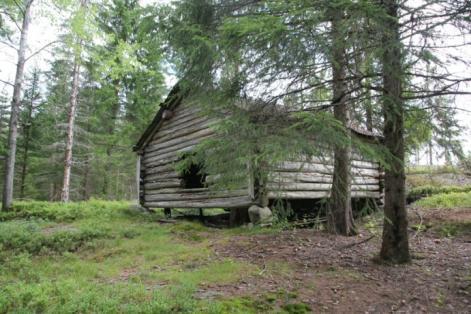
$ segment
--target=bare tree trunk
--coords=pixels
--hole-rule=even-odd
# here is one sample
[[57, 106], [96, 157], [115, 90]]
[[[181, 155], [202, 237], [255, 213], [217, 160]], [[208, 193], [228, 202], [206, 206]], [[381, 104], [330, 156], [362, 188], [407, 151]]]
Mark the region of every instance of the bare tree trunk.
[[25, 183], [27, 170], [28, 155], [29, 151], [30, 139], [32, 123], [32, 115], [34, 103], [34, 99], [36, 83], [35, 82], [32, 88], [32, 93], [31, 100], [29, 104], [27, 120], [26, 124], [24, 127], [24, 143], [22, 161], [21, 177], [20, 186], [20, 199], [24, 198]]
[[72, 76], [73, 74], [72, 91], [69, 106], [68, 121], [67, 134], [67, 138], [65, 154], [64, 163], [64, 172], [62, 189], [61, 196], [61, 202], [68, 202], [70, 197], [70, 180], [72, 164], [73, 156], [72, 152], [74, 140], [74, 133], [75, 119], [77, 107], [77, 101], [79, 82], [79, 73], [80, 71], [79, 56], [75, 57]]
[[[113, 106], [111, 110], [111, 123], [108, 128], [108, 133], [111, 137], [114, 135], [116, 127], [116, 121], [117, 121], [120, 108], [119, 95], [120, 88], [120, 84], [119, 80], [113, 80], [113, 84], [115, 89], [116, 102]], [[110, 144], [106, 149], [107, 159], [105, 165], [105, 170], [103, 188], [103, 194], [109, 198], [110, 198], [109, 191], [110, 193], [110, 187], [109, 189], [110, 184], [108, 176], [111, 174], [111, 158], [114, 146], [114, 144]]]
[[402, 97], [403, 58], [399, 32], [398, 4], [396, 0], [383, 0], [382, 4], [389, 17], [383, 21], [384, 34], [383, 39], [384, 47], [382, 57], [384, 93], [383, 97], [384, 125], [384, 139], [386, 148], [391, 155], [390, 168], [385, 170], [385, 195], [383, 236], [380, 257], [384, 260], [396, 263], [404, 263], [410, 260], [408, 233], [408, 224], [405, 199], [405, 185], [404, 152], [405, 148], [404, 135], [404, 103]]
[[429, 162], [429, 166], [433, 166], [433, 148], [432, 141], [429, 141], [428, 146], [428, 152]]
[[27, 39], [31, 17], [31, 9], [33, 0], [29, 0], [25, 2], [23, 21], [22, 24], [20, 40], [18, 52], [18, 59], [15, 78], [14, 87], [9, 126], [8, 141], [8, 151], [5, 166], [5, 172], [3, 192], [2, 207], [3, 210], [7, 210], [11, 208], [13, 199], [13, 195], [14, 175], [17, 144], [18, 128], [18, 114], [20, 105], [23, 79], [24, 73], [24, 68], [26, 60], [25, 56], [27, 45]]
[[331, 232], [337, 233], [348, 236], [356, 234], [353, 218], [351, 202], [351, 184], [350, 161], [351, 149], [349, 123], [349, 112], [347, 102], [347, 86], [345, 78], [346, 64], [344, 43], [345, 39], [342, 35], [341, 26], [344, 15], [342, 11], [337, 8], [331, 10], [332, 26], [332, 59], [331, 63], [333, 75], [333, 94], [334, 116], [338, 120], [345, 126], [348, 143], [341, 147], [334, 147], [334, 169], [328, 217], [328, 227]]

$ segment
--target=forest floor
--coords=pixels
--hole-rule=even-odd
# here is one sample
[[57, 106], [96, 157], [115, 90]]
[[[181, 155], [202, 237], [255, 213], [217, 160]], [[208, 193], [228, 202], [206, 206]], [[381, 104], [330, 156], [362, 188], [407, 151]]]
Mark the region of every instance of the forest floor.
[[0, 213], [0, 313], [15, 312], [86, 313], [90, 312], [163, 313], [294, 313], [323, 312], [329, 313], [402, 312], [442, 312], [471, 313], [471, 208], [438, 209], [410, 207], [410, 239], [413, 261], [406, 265], [384, 265], [374, 260], [380, 248], [382, 219], [379, 213], [358, 221], [360, 235], [353, 237], [336, 236], [312, 229], [252, 228], [213, 229], [196, 222], [163, 220], [160, 212], [151, 215], [138, 212], [126, 203], [93, 201], [85, 203], [57, 204], [33, 202], [16, 204], [14, 212]]

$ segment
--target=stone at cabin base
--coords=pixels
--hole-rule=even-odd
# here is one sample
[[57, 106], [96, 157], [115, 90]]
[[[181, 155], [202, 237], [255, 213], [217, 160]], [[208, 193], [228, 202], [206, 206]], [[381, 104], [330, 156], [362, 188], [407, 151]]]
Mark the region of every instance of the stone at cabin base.
[[252, 205], [248, 210], [249, 217], [252, 224], [262, 224], [271, 223], [273, 220], [273, 215], [271, 210], [267, 207], [261, 207], [256, 205]]

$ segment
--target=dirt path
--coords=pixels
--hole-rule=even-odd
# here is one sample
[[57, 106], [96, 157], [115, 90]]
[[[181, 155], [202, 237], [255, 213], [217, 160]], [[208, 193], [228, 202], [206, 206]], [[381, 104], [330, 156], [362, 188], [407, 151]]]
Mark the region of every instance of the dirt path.
[[[306, 229], [287, 231], [272, 235], [239, 236], [230, 238], [228, 243], [214, 242], [214, 248], [219, 256], [249, 262], [259, 266], [260, 272], [256, 275], [245, 278], [235, 285], [208, 287], [208, 290], [223, 292], [225, 296], [249, 295], [255, 298], [281, 290], [295, 292], [299, 301], [309, 304], [314, 312], [358, 313], [385, 313], [394, 311], [412, 313], [422, 312], [471, 313], [471, 238], [468, 233], [451, 239], [439, 238], [435, 232], [416, 233], [411, 229], [411, 249], [415, 258], [410, 264], [403, 266], [385, 266], [373, 261], [380, 248], [380, 238], [376, 236], [368, 240], [373, 235], [364, 229], [361, 236], [351, 238], [330, 235]], [[460, 218], [471, 220], [471, 210], [459, 212]]]

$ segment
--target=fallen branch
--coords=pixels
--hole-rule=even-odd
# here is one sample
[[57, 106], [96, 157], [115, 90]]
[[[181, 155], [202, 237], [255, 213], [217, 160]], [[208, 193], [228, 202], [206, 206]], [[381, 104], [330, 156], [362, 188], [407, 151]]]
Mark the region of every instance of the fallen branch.
[[365, 243], [369, 241], [375, 237], [375, 235], [373, 235], [361, 241], [352, 243], [341, 247], [338, 249], [341, 250], [353, 247], [357, 245], [359, 245]]

